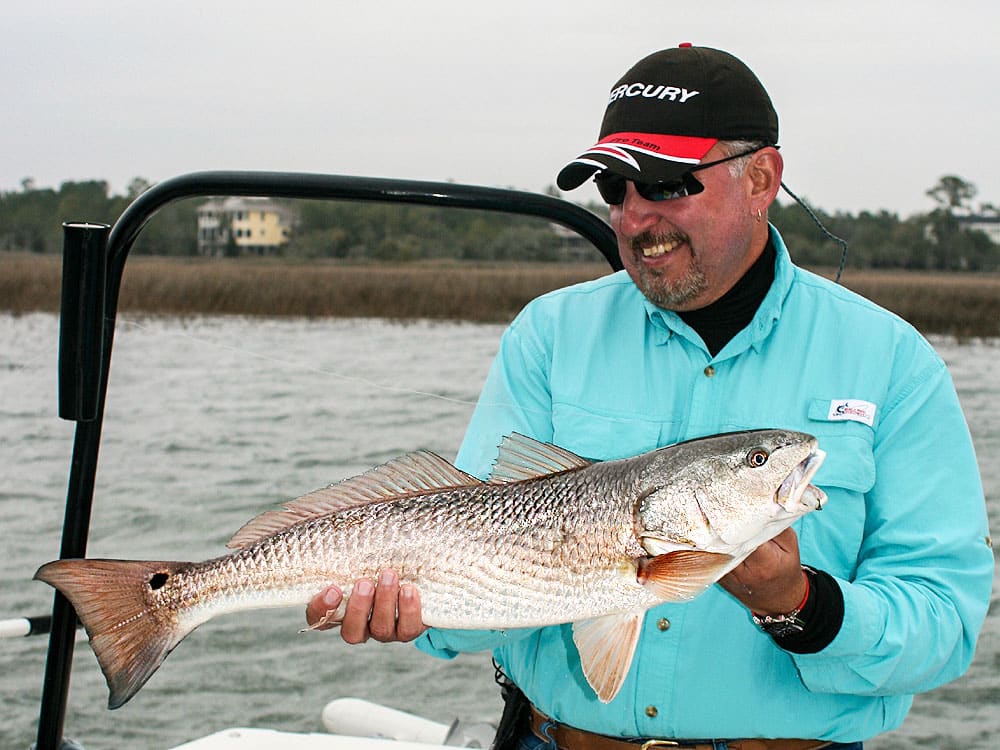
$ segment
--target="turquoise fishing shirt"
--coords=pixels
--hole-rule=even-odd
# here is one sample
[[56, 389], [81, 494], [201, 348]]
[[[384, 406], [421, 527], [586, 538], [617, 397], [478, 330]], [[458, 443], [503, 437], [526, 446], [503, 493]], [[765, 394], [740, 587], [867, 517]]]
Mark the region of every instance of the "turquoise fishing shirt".
[[416, 642], [420, 649], [446, 658], [460, 652], [489, 650], [539, 710], [561, 722], [607, 735], [671, 738], [807, 737], [846, 742], [863, 740], [901, 725], [914, 695], [960, 676], [968, 667], [990, 599], [994, 563], [982, 489], [970, 436], [946, 367], [928, 343], [904, 321], [852, 292], [793, 265], [779, 235], [771, 228], [777, 255], [774, 282], [752, 321], [713, 358], [697, 334], [675, 314], [652, 306], [623, 272], [547, 294], [529, 304], [506, 330], [458, 457], [459, 467], [486, 478], [502, 437], [514, 430], [597, 460], [621, 458], [712, 433], [770, 427], [800, 430], [815, 435], [828, 456], [813, 481], [829, 494], [826, 507], [795, 522], [803, 562], [832, 574], [844, 593], [845, 613], [840, 634], [818, 654], [787, 653], [754, 625], [747, 609], [716, 584], [692, 602], [661, 605], [649, 611], [628, 677], [614, 701], [602, 705], [584, 679], [569, 625], [506, 631], [429, 630]]

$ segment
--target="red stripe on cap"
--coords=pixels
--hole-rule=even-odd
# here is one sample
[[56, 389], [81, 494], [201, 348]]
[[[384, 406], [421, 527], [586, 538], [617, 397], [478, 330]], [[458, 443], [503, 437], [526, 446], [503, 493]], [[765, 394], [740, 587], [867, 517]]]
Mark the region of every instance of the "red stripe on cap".
[[717, 143], [719, 139], [701, 137], [629, 132], [619, 132], [607, 136], [597, 143], [595, 148], [604, 145], [614, 145], [632, 150], [640, 151], [648, 155], [675, 161], [689, 162], [693, 164], [701, 160], [710, 149]]

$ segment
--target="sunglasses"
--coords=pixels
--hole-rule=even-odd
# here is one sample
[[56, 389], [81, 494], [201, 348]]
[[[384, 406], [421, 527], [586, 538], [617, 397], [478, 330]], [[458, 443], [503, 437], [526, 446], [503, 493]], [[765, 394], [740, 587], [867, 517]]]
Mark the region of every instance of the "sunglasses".
[[[695, 178], [693, 173], [720, 164], [747, 156], [767, 146], [760, 146], [731, 156], [694, 166], [679, 177], [672, 180], [648, 183], [632, 181], [637, 193], [647, 201], [662, 201], [694, 195], [704, 191], [704, 185]], [[624, 201], [628, 179], [605, 169], [594, 176], [594, 182], [603, 200], [610, 205], [621, 205]]]

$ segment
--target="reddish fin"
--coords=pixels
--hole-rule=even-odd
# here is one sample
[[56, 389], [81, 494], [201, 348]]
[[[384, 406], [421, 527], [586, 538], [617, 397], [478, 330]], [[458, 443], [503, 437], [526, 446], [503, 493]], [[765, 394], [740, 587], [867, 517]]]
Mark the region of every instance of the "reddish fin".
[[426, 451], [417, 451], [397, 458], [360, 475], [315, 491], [285, 503], [282, 510], [268, 511], [257, 516], [241, 528], [226, 544], [231, 548], [243, 548], [303, 521], [360, 506], [393, 500], [404, 496], [427, 493], [455, 487], [481, 484], [480, 480], [460, 470], [436, 454]]
[[155, 671], [174, 647], [194, 628], [184, 629], [173, 612], [155, 604], [147, 594], [189, 563], [87, 559], [83, 560], [59, 560], [42, 566], [33, 577], [55, 587], [71, 602], [86, 630], [110, 690], [109, 709], [118, 708], [132, 698]]
[[541, 442], [517, 433], [513, 433], [504, 438], [499, 447], [498, 457], [492, 469], [489, 481], [492, 485], [526, 480], [550, 474], [586, 467], [594, 463], [567, 450], [551, 444]]
[[729, 555], [692, 550], [679, 550], [640, 561], [637, 579], [639, 583], [651, 590], [665, 601], [680, 601], [693, 599], [724, 575], [733, 562], [733, 557]]
[[644, 612], [623, 615], [610, 615], [573, 624], [573, 639], [581, 658], [581, 666], [588, 682], [603, 703], [608, 703], [617, 695], [629, 671], [641, 630]]

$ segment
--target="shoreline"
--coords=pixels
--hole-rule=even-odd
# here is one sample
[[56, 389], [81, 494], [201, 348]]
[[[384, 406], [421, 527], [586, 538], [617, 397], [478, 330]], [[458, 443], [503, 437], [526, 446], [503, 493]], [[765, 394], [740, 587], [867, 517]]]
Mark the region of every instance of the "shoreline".
[[[394, 319], [431, 319], [491, 323], [507, 323], [529, 300], [552, 289], [605, 275], [610, 270], [604, 261], [584, 263], [471, 263], [459, 261], [421, 261], [409, 263], [344, 262], [327, 260], [304, 262], [272, 258], [256, 259], [185, 258], [134, 256], [126, 266], [119, 298], [120, 312], [178, 315], [213, 314], [270, 317], [376, 317]], [[1000, 275], [890, 270], [846, 270], [842, 279], [844, 286], [897, 313], [925, 334], [949, 334], [959, 338], [1000, 337]], [[10, 313], [58, 312], [61, 292], [61, 255], [0, 253], [0, 310]], [[833, 270], [816, 269], [820, 274], [832, 279]]]

